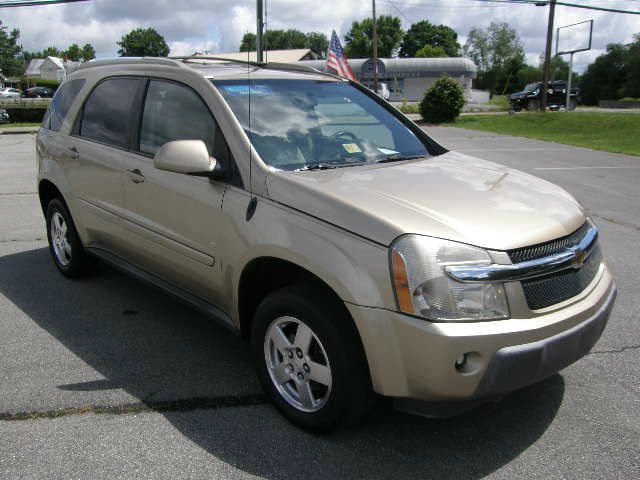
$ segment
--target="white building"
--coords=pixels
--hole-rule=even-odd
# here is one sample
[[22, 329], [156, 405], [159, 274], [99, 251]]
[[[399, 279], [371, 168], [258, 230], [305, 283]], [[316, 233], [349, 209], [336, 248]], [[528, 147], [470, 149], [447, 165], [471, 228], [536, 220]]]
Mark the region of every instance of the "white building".
[[[463, 88], [467, 99], [471, 97], [472, 80], [477, 77], [477, 67], [470, 59], [464, 58], [380, 58], [378, 62], [378, 80], [387, 84], [391, 93], [390, 101], [418, 101], [422, 99], [426, 90], [439, 78], [446, 75], [458, 81]], [[375, 64], [373, 59], [350, 59], [349, 63], [356, 77], [362, 84], [371, 87], [373, 82], [373, 76]], [[314, 60], [312, 61], [302, 61], [298, 63], [311, 66], [320, 70], [325, 70], [326, 60]]]
[[58, 81], [62, 81], [66, 76], [66, 74], [74, 70], [81, 62], [66, 61], [63, 59], [50, 56], [44, 59], [35, 59], [31, 60], [24, 75], [29, 78]]

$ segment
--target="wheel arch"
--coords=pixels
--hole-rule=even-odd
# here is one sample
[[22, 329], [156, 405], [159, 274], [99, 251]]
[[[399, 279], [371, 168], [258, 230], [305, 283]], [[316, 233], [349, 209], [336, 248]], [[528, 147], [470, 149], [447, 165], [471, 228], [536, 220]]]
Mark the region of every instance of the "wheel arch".
[[334, 299], [351, 319], [351, 316], [340, 296], [332, 286], [315, 273], [289, 260], [272, 256], [261, 256], [252, 259], [245, 265], [240, 275], [237, 290], [237, 301], [239, 325], [241, 333], [244, 338], [249, 338], [254, 314], [261, 301], [269, 294], [281, 288], [298, 283], [309, 283], [324, 291]]
[[38, 185], [38, 193], [41, 206], [44, 215], [46, 215], [48, 203], [55, 198], [58, 198], [68, 207], [67, 203], [62, 193], [58, 187], [54, 183], [47, 179], [41, 179]]

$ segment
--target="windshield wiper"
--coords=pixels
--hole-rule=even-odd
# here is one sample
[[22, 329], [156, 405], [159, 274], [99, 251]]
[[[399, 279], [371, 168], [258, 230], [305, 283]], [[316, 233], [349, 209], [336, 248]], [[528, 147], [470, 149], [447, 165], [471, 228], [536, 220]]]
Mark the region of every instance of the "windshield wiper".
[[377, 163], [390, 163], [400, 161], [411, 160], [415, 159], [426, 158], [426, 156], [424, 155], [415, 155], [411, 156], [407, 155], [403, 156], [404, 155], [392, 155], [394, 156], [389, 156], [383, 159], [378, 161]]
[[333, 169], [338, 168], [334, 165], [332, 165], [325, 163], [317, 163], [315, 164], [311, 164], [297, 169], [294, 171], [309, 171], [322, 170]]

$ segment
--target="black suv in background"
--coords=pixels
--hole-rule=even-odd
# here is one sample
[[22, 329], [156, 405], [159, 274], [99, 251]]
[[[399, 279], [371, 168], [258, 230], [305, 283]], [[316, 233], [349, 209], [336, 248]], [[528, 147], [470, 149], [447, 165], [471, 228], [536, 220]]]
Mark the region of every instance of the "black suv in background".
[[[511, 94], [509, 97], [509, 102], [515, 111], [519, 111], [523, 109], [530, 111], [539, 111], [542, 94], [543, 82], [536, 82], [526, 86], [523, 91]], [[567, 81], [554, 81], [549, 84], [547, 100], [547, 104], [550, 109], [555, 110], [566, 106]], [[569, 106], [568, 110], [575, 110], [579, 94], [579, 89], [572, 87]]]

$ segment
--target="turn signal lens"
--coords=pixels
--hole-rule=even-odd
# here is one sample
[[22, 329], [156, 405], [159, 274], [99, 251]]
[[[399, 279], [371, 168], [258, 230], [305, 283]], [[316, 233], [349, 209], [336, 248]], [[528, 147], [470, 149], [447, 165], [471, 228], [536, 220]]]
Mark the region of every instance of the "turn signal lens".
[[392, 267], [394, 287], [399, 308], [403, 313], [414, 314], [414, 309], [410, 292], [408, 276], [405, 262], [402, 254], [394, 250], [392, 253]]

